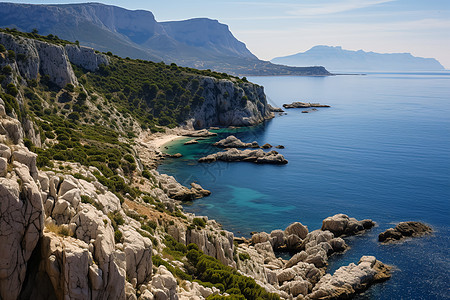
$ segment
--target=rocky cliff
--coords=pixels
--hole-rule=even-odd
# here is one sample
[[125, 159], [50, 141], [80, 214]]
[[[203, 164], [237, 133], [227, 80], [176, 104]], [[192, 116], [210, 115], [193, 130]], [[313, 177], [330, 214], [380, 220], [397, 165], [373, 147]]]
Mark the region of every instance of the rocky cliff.
[[175, 62], [179, 65], [201, 69], [211, 69], [216, 71], [239, 75], [331, 75], [323, 68], [318, 67], [302, 68], [295, 68], [283, 66], [260, 60], [248, 50], [245, 44], [235, 38], [227, 26], [216, 21], [206, 18], [199, 18], [179, 21], [163, 22], [157, 22], [152, 12], [141, 10], [131, 11], [120, 7], [95, 3], [56, 5], [40, 5], [5, 3], [0, 3], [0, 26], [14, 28], [30, 33], [35, 27], [44, 35], [55, 34], [62, 38], [74, 41], [79, 40], [82, 45], [88, 46], [105, 52], [110, 51], [123, 57], [151, 60], [155, 62], [165, 61], [167, 63]]
[[[96, 53], [93, 49], [70, 44], [66, 45], [60, 45], [22, 37], [0, 32], [0, 42], [6, 49], [14, 51], [16, 56], [21, 54], [21, 58], [15, 60], [20, 76], [26, 79], [37, 79], [39, 74], [42, 76], [48, 75], [51, 81], [57, 85], [62, 87], [69, 83], [75, 85], [79, 84], [72, 68], [71, 63], [75, 64], [86, 69], [94, 71], [98, 68], [100, 64], [108, 64], [108, 60], [106, 56], [102, 54]], [[7, 63], [3, 61], [2, 66]]]
[[193, 112], [192, 116], [187, 122], [188, 127], [196, 129], [207, 128], [213, 126], [246, 126], [255, 125], [273, 117], [274, 115], [269, 109], [263, 87], [250, 83], [234, 83], [229, 80], [219, 80], [212, 78], [201, 78], [200, 85], [203, 89], [202, 97], [204, 98], [203, 104]]

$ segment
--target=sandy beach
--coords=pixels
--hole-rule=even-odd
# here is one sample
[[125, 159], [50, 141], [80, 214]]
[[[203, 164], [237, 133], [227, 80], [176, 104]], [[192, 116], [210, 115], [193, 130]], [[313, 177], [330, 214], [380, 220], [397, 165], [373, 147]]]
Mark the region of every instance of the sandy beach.
[[166, 144], [177, 139], [184, 138], [186, 137], [174, 134], [163, 134], [161, 135], [156, 135], [158, 136], [152, 135], [153, 139], [149, 139], [145, 141], [145, 143], [156, 150], [162, 151], [165, 144]]

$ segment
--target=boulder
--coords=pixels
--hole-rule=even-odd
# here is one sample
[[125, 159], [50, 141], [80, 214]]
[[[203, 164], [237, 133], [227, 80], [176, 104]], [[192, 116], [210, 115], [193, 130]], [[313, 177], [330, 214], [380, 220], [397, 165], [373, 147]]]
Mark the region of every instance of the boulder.
[[6, 158], [6, 160], [9, 160], [12, 154], [11, 149], [9, 146], [2, 144], [0, 144], [0, 157]]
[[13, 152], [12, 155], [13, 160], [25, 165], [29, 168], [30, 172], [30, 175], [34, 178], [32, 179], [37, 180], [38, 176], [38, 172], [37, 168], [36, 163], [37, 154], [36, 154], [32, 152], [27, 149], [24, 148]]
[[350, 218], [344, 214], [338, 214], [327, 218], [323, 220], [322, 225], [322, 230], [328, 230], [336, 236], [344, 235], [353, 235], [368, 229], [372, 228], [376, 224], [371, 220], [365, 220], [359, 221], [354, 218]]
[[251, 241], [254, 245], [255, 244], [266, 242], [270, 240], [270, 235], [268, 233], [264, 232], [260, 232], [253, 235], [252, 236]]
[[432, 228], [425, 224], [418, 222], [410, 221], [408, 222], [402, 222], [396, 225], [396, 227], [387, 229], [387, 230], [379, 235], [379, 241], [384, 243], [393, 241], [397, 241], [409, 237], [418, 237], [432, 232]]
[[284, 231], [286, 235], [296, 234], [299, 238], [304, 239], [305, 239], [308, 233], [308, 228], [299, 222], [295, 222], [295, 223], [290, 224]]
[[312, 284], [305, 280], [294, 280], [296, 281], [289, 282], [289, 288], [290, 294], [294, 296], [295, 297], [299, 295], [307, 295], [308, 293], [309, 288], [311, 285]]
[[270, 237], [270, 242], [274, 250], [277, 250], [281, 248], [286, 246], [286, 239], [284, 231], [280, 230], [275, 230], [271, 232]]

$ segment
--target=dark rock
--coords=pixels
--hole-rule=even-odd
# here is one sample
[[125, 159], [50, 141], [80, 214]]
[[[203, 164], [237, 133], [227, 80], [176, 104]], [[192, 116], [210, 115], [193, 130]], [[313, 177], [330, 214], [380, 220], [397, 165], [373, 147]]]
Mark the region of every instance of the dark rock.
[[181, 153], [177, 153], [169, 156], [172, 158], [179, 158], [183, 156]]
[[305, 110], [303, 111], [301, 112], [303, 113], [309, 113], [309, 111]]
[[418, 222], [411, 221], [409, 222], [402, 222], [398, 224], [395, 228], [390, 228], [384, 232], [379, 235], [379, 241], [384, 243], [392, 241], [397, 241], [403, 239], [407, 237], [418, 237], [432, 232], [432, 228], [422, 223]]
[[274, 148], [281, 149], [285, 149], [285, 146], [281, 145], [278, 145]]
[[267, 143], [262, 146], [261, 147], [262, 149], [266, 149], [273, 148], [271, 147], [273, 146], [268, 143]]
[[294, 102], [290, 104], [283, 104], [283, 107], [287, 109], [294, 108], [303, 108], [320, 107], [331, 107], [328, 105], [323, 105], [319, 103], [314, 103], [298, 102]]

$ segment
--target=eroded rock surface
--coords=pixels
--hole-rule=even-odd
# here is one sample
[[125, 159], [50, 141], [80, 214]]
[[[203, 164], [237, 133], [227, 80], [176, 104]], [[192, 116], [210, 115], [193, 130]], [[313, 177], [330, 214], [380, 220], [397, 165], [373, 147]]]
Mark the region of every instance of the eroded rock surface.
[[384, 243], [401, 240], [405, 238], [412, 237], [418, 237], [432, 232], [432, 228], [425, 224], [418, 222], [410, 221], [408, 222], [402, 222], [397, 225], [393, 228], [389, 228], [384, 232], [379, 235], [379, 241]]
[[200, 158], [198, 161], [202, 163], [209, 163], [217, 161], [236, 162], [251, 162], [261, 164], [287, 164], [288, 162], [283, 155], [275, 151], [265, 152], [261, 149], [255, 150], [240, 150], [233, 148], [226, 151], [208, 155], [208, 156]]

